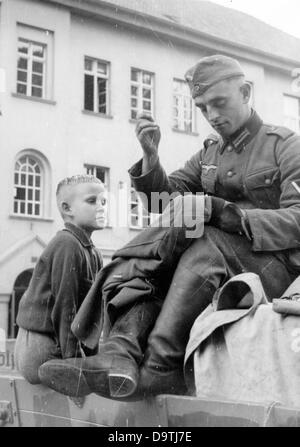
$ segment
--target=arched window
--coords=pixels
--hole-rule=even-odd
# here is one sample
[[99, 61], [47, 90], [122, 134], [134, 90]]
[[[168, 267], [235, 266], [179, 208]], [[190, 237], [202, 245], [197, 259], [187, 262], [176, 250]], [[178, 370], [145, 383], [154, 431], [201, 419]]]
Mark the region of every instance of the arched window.
[[40, 217], [43, 213], [42, 204], [43, 190], [42, 192], [43, 184], [43, 168], [40, 162], [34, 156], [25, 154], [18, 159], [15, 164], [14, 177], [14, 197], [13, 210], [14, 214], [25, 216], [31, 216]]

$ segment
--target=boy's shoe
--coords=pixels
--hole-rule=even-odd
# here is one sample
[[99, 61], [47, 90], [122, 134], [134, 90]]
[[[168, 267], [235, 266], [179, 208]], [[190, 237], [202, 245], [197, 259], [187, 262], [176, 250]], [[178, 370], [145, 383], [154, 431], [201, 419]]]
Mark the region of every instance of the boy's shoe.
[[283, 297], [278, 299], [273, 299], [273, 310], [276, 312], [283, 314], [300, 315], [300, 294], [296, 293], [292, 295], [287, 297]]
[[137, 364], [133, 360], [103, 353], [94, 356], [82, 358], [76, 358], [61, 360], [51, 360], [43, 364], [39, 369], [39, 375], [41, 383], [65, 395], [80, 397], [94, 392], [108, 398], [125, 398], [133, 394], [137, 386], [138, 380], [138, 369]]

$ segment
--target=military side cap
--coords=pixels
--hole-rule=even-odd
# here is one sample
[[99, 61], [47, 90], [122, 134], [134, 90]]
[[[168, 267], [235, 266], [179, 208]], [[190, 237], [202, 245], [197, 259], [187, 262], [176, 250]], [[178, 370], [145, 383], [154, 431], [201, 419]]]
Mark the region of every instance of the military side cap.
[[212, 56], [204, 57], [194, 66], [185, 73], [185, 78], [189, 85], [193, 98], [203, 94], [206, 90], [218, 82], [238, 76], [243, 76], [244, 74], [243, 70], [238, 61], [230, 57], [222, 55], [214, 55]]

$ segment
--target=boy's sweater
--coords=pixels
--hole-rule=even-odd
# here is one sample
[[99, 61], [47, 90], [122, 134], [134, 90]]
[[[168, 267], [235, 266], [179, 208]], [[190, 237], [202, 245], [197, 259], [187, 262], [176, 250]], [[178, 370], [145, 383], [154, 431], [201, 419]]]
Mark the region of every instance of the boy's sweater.
[[16, 324], [25, 329], [41, 333], [45, 333], [56, 341], [61, 350], [61, 354], [63, 358], [76, 356], [78, 349], [78, 341], [71, 331], [70, 327], [75, 315], [92, 284], [96, 274], [102, 268], [102, 260], [100, 254], [84, 231], [70, 223], [66, 223], [64, 230], [58, 232], [46, 247], [38, 261], [28, 288], [20, 301]]

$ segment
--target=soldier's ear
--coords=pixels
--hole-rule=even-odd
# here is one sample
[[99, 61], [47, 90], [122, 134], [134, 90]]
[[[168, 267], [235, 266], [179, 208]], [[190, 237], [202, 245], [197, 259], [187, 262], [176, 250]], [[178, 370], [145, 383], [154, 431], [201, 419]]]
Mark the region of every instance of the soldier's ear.
[[242, 94], [244, 102], [244, 103], [248, 103], [250, 99], [251, 95], [251, 85], [249, 83], [245, 82], [240, 88], [240, 90]]

